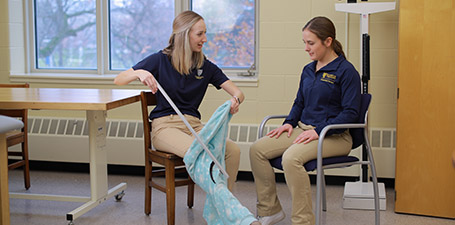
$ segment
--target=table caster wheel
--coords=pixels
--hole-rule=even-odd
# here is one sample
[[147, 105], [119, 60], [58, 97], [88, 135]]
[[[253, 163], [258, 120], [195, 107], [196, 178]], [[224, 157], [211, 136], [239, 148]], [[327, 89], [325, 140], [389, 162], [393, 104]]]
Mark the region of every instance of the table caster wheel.
[[121, 201], [124, 195], [125, 195], [124, 191], [121, 191], [119, 194], [115, 195], [116, 202], [117, 201]]

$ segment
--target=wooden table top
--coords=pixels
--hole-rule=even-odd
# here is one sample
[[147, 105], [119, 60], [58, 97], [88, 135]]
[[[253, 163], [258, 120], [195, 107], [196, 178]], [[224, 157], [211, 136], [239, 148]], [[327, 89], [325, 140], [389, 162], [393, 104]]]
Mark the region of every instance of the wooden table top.
[[141, 90], [111, 89], [82, 89], [60, 88], [0, 88], [0, 109], [39, 109], [62, 110], [108, 110], [132, 103], [140, 100], [140, 94]]

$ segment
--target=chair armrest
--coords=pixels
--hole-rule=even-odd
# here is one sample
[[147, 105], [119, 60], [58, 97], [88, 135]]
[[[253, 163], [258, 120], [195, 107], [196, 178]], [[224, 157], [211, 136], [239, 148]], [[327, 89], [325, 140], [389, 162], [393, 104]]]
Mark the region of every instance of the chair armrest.
[[324, 137], [328, 131], [334, 129], [341, 129], [358, 128], [366, 128], [367, 124], [363, 123], [349, 123], [345, 124], [333, 124], [325, 126], [321, 131], [321, 134], [319, 135], [321, 138], [322, 134]]
[[[319, 175], [322, 171], [322, 159], [323, 141], [328, 131], [334, 129], [339, 129], [358, 128], [362, 128], [366, 129], [367, 127], [367, 123], [351, 123], [347, 124], [334, 124], [328, 125], [322, 129], [321, 133], [319, 135], [317, 153], [317, 174]], [[323, 182], [318, 179], [323, 179], [318, 176], [317, 181], [318, 182]]]
[[319, 135], [318, 142], [318, 158], [321, 157], [322, 157], [322, 149], [323, 141], [328, 131], [334, 129], [340, 129], [359, 128], [367, 128], [367, 124], [365, 123], [349, 123], [345, 124], [334, 124], [328, 125], [324, 127]]
[[270, 120], [273, 119], [280, 119], [285, 118], [289, 115], [269, 115], [265, 117], [264, 118], [261, 123], [258, 130], [258, 139], [262, 138], [263, 136], [264, 131], [266, 123]]

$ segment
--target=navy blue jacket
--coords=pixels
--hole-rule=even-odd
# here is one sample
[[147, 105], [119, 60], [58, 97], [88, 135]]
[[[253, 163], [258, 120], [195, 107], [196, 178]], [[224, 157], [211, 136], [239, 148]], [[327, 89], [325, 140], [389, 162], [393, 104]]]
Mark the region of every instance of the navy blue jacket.
[[[290, 112], [283, 124], [287, 123], [295, 127], [299, 121], [307, 125], [316, 126], [315, 131], [319, 134], [326, 125], [357, 122], [359, 116], [361, 96], [361, 86], [360, 77], [353, 65], [340, 55], [340, 56], [316, 72], [316, 65], [317, 61], [307, 64], [302, 71], [298, 92]], [[345, 132], [342, 129], [328, 131], [328, 135]]]
[[[141, 69], [147, 70], [151, 73], [173, 101], [182, 114], [186, 114], [194, 116], [200, 119], [201, 117], [200, 113], [198, 109], [206, 92], [208, 85], [211, 84], [220, 89], [220, 85], [229, 79], [221, 70], [221, 69], [205, 58], [202, 68], [192, 70], [189, 75], [183, 75], [177, 72], [172, 65], [169, 57], [160, 51], [147, 57], [132, 67], [134, 70]], [[150, 119], [152, 119], [173, 114], [177, 114], [167, 101], [159, 91], [156, 93], [157, 105], [150, 114]]]

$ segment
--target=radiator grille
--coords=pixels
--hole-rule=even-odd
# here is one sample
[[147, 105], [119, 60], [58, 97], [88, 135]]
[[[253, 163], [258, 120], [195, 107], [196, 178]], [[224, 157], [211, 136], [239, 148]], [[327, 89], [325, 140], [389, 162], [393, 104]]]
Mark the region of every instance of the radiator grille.
[[[54, 118], [44, 118], [30, 117], [28, 123], [29, 125], [28, 130], [30, 134], [39, 135], [59, 135], [82, 136], [88, 136], [88, 122], [84, 119]], [[143, 126], [141, 121], [109, 120], [106, 121], [107, 135], [110, 138], [136, 138], [143, 139]], [[395, 149], [396, 145], [396, 131], [392, 128], [370, 128], [370, 137], [372, 148], [391, 149]], [[234, 141], [240, 143], [251, 143], [257, 140], [258, 132], [258, 125], [254, 124], [230, 124], [229, 131], [229, 138]], [[265, 128], [266, 129], [265, 133], [277, 127], [276, 124]]]
[[[30, 159], [34, 160], [68, 162], [89, 162], [89, 155], [84, 146], [88, 146], [88, 122], [83, 118], [60, 118], [30, 117], [28, 122]], [[142, 120], [109, 120], [106, 121], [106, 132], [107, 136], [106, 149], [108, 149], [108, 162], [111, 164], [124, 165], [144, 165], [143, 132]], [[396, 134], [395, 129], [379, 128], [370, 128], [370, 139], [375, 159], [378, 177], [393, 178], [395, 174], [395, 144]], [[230, 123], [228, 132], [229, 138], [237, 143], [241, 151], [240, 167], [240, 171], [251, 171], [249, 159], [249, 149], [252, 143], [257, 140], [259, 124], [238, 124]], [[336, 169], [328, 171], [326, 174], [340, 176], [359, 176], [360, 172], [360, 168], [353, 167], [345, 169]], [[357, 148], [349, 154], [360, 157], [360, 148]], [[279, 125], [272, 125], [265, 128], [265, 133], [277, 127]], [[12, 147], [18, 148], [21, 146], [17, 145]]]

